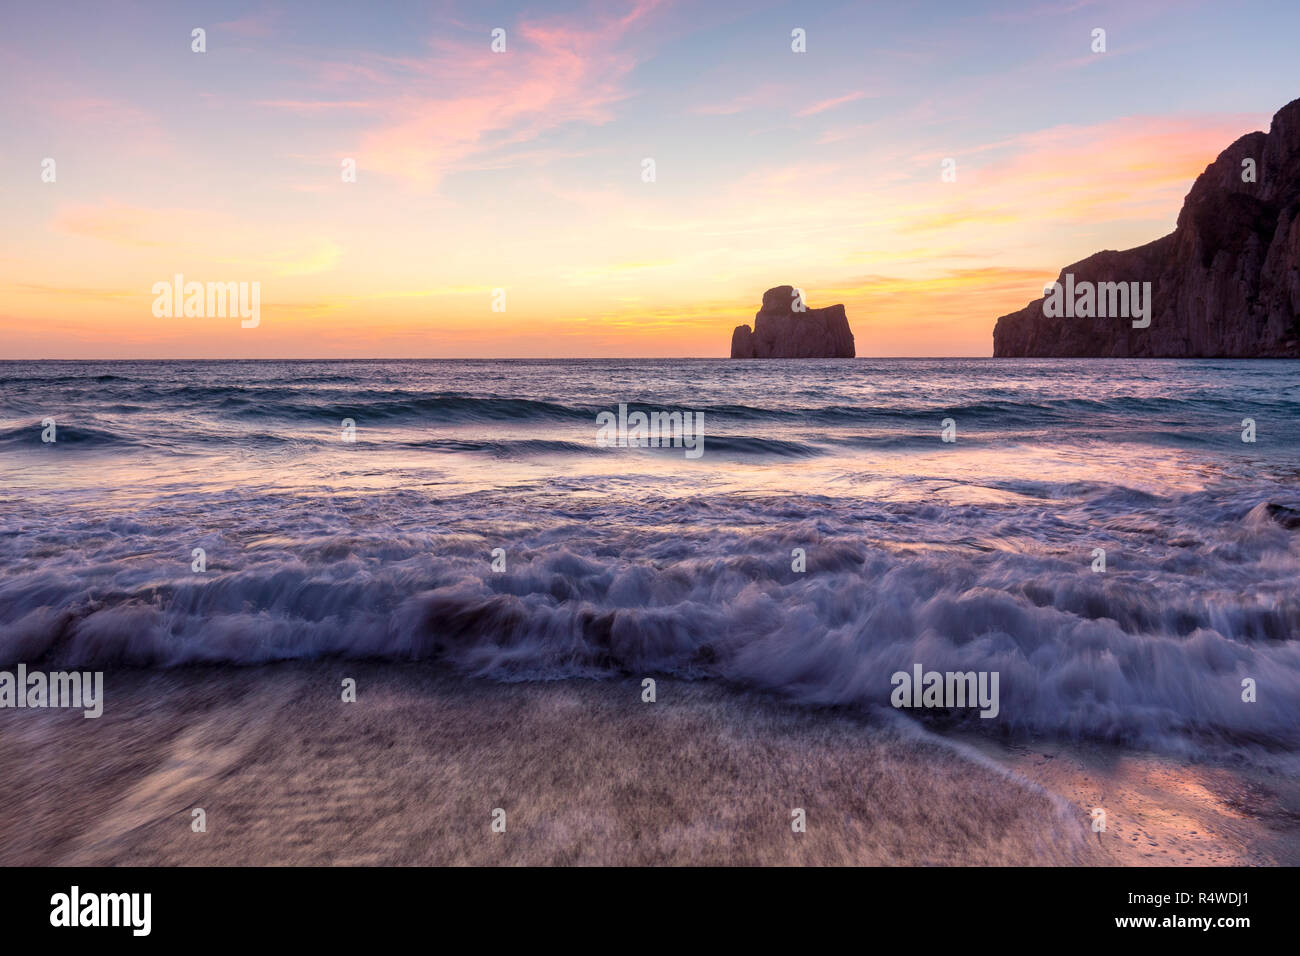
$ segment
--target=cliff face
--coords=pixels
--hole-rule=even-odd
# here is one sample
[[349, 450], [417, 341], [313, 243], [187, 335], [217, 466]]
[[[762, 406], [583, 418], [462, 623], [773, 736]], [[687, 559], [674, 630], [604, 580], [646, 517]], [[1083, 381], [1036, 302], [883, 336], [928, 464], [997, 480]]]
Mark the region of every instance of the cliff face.
[[[1184, 203], [1174, 232], [1147, 245], [1121, 252], [1105, 250], [1063, 269], [1057, 282], [1079, 288], [1081, 283], [1150, 283], [1150, 326], [1135, 329], [1129, 316], [1086, 317], [1061, 315], [1054, 301], [1045, 313], [1043, 297], [1021, 310], [999, 318], [993, 333], [995, 357], [1300, 357], [1300, 99], [1277, 112], [1268, 134], [1253, 132], [1235, 141], [1198, 177]], [[1243, 181], [1243, 161], [1254, 160], [1256, 182]]]
[[763, 296], [762, 308], [756, 314], [753, 331], [748, 325], [737, 326], [732, 335], [731, 358], [855, 358], [854, 339], [842, 304], [817, 309], [807, 308], [801, 312], [793, 310], [796, 300], [793, 287], [787, 285], [769, 289]]

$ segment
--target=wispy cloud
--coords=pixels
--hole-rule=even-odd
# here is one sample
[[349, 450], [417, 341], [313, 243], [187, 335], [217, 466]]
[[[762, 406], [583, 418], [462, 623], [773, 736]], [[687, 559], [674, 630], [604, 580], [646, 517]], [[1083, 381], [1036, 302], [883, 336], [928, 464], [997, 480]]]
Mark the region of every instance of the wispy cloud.
[[[1171, 224], [1191, 183], [1230, 141], [1259, 124], [1259, 117], [1238, 114], [1175, 117], [1132, 116], [1090, 125], [1059, 125], [959, 151], [957, 183], [937, 185], [928, 201], [895, 209], [894, 225], [906, 232], [946, 230], [967, 224], [983, 228], [1001, 223], [1087, 220], [1093, 223], [1131, 219], [1165, 218]], [[918, 156], [918, 164], [938, 168], [939, 153]]]
[[869, 94], [865, 91], [856, 91], [844, 95], [822, 101], [809, 106], [798, 112], [798, 116], [803, 117], [815, 115], [840, 106], [866, 98]]
[[55, 211], [50, 224], [52, 229], [70, 236], [95, 239], [126, 246], [160, 247], [167, 245], [174, 235], [177, 223], [191, 221], [202, 215], [196, 210], [175, 208], [171, 209], [143, 207], [112, 200], [97, 203], [78, 203], [63, 205]]
[[287, 237], [265, 230], [260, 224], [226, 214], [189, 208], [141, 206], [110, 199], [99, 202], [66, 204], [58, 208], [50, 219], [50, 229], [65, 235], [96, 240], [131, 251], [147, 254], [147, 259], [164, 270], [180, 267], [187, 261], [198, 264], [234, 266], [243, 270], [269, 276], [304, 276], [332, 272], [344, 252], [342, 246], [331, 238], [316, 236], [301, 228], [290, 230]]
[[[507, 52], [493, 54], [485, 37], [472, 43], [436, 36], [429, 41], [431, 56], [417, 59], [358, 57], [360, 64], [326, 63], [318, 69], [318, 81], [326, 86], [347, 85], [354, 95], [310, 99], [298, 97], [264, 99], [259, 105], [306, 114], [346, 111], [377, 116], [377, 121], [362, 130], [357, 148], [359, 162], [366, 168], [422, 189], [435, 188], [446, 174], [501, 148], [533, 141], [546, 132], [569, 123], [604, 124], [614, 118], [614, 107], [628, 96], [626, 80], [643, 55], [635, 48], [640, 29], [663, 0], [638, 0], [618, 15], [597, 6], [581, 17], [542, 20], [526, 19], [507, 31]], [[355, 96], [357, 85], [365, 87], [365, 96]]]

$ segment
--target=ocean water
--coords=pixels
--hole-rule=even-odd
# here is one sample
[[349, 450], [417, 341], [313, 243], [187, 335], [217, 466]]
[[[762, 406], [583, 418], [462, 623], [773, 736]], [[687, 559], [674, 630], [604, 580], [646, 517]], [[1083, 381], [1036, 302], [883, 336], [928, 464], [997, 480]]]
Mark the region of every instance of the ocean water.
[[[101, 668], [258, 663], [329, 656], [438, 661], [460, 672], [505, 680], [671, 675], [727, 680], [810, 705], [887, 706], [895, 670], [998, 671], [1001, 713], [984, 722], [973, 711], [911, 714], [997, 733], [1111, 740], [1187, 754], [1225, 747], [1282, 753], [1300, 748], [1300, 369], [1286, 362], [1002, 360], [730, 361], [0, 362], [0, 662]], [[634, 410], [703, 412], [703, 454], [693, 459], [680, 448], [600, 447], [596, 416], [623, 403]], [[1258, 701], [1241, 701], [1243, 678], [1256, 680]], [[943, 419], [956, 423], [956, 442], [940, 441]], [[1106, 549], [1106, 572], [1093, 572], [1094, 548]], [[1245, 418], [1256, 421], [1257, 441], [1241, 441]], [[806, 550], [806, 572], [792, 570], [793, 549]], [[43, 420], [54, 419], [57, 441], [42, 442]], [[206, 552], [206, 571], [191, 569], [196, 548]], [[495, 548], [504, 549], [505, 571], [492, 570]]]

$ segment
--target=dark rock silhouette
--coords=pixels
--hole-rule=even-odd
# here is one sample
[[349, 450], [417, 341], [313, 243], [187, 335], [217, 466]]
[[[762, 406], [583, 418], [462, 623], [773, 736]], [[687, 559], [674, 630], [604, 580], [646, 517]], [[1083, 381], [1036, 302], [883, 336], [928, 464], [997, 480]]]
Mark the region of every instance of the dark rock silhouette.
[[[1128, 251], [1103, 251], [1063, 269], [1058, 281], [1063, 285], [1070, 274], [1075, 288], [1082, 282], [1150, 283], [1150, 325], [1135, 329], [1129, 317], [1078, 317], [1045, 315], [1043, 298], [998, 319], [994, 332], [994, 357], [1300, 357], [1300, 98], [1277, 111], [1268, 134], [1253, 131], [1234, 142], [1197, 178], [1185, 201], [1172, 234]], [[1253, 160], [1255, 181], [1242, 181], [1248, 167]]]
[[800, 300], [793, 286], [786, 285], [773, 288], [764, 293], [762, 307], [756, 315], [753, 330], [747, 325], [737, 326], [732, 335], [731, 358], [855, 358], [854, 339], [842, 304], [816, 309], [805, 307], [804, 311], [796, 311], [795, 306]]

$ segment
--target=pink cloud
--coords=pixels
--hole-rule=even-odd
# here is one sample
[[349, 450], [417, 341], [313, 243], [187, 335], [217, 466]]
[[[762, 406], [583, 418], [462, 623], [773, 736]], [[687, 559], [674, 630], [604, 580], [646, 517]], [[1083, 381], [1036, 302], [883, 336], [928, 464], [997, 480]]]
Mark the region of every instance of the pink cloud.
[[613, 118], [615, 105], [627, 97], [626, 78], [641, 60], [633, 45], [638, 30], [663, 0], [637, 0], [621, 15], [611, 16], [595, 6], [590, 14], [561, 22], [527, 20], [507, 29], [507, 52], [492, 53], [487, 34], [472, 42], [431, 39], [432, 56], [416, 59], [373, 58], [360, 64], [324, 64], [317, 78], [325, 88], [348, 87], [353, 95], [313, 100], [285, 99], [263, 101], [262, 105], [304, 113], [350, 110], [370, 111], [377, 123], [361, 132], [355, 153], [367, 168], [424, 189], [433, 189], [447, 172], [481, 161], [485, 153], [535, 139], [546, 131], [570, 123], [604, 124]]
[[856, 91], [848, 94], [816, 103], [798, 112], [798, 116], [803, 117], [813, 115], [865, 98], [868, 94], [864, 91]]
[[[1088, 126], [1059, 125], [957, 152], [957, 182], [943, 187], [929, 204], [905, 208], [897, 225], [904, 231], [946, 230], [961, 225], [982, 226], [1039, 221], [1084, 222], [1167, 219], [1170, 226], [1192, 182], [1219, 153], [1240, 136], [1260, 126], [1261, 116], [1215, 114], [1179, 117], [1130, 116]], [[917, 156], [916, 163], [935, 168], [934, 181], [937, 190], [939, 153]], [[980, 157], [966, 162], [963, 157]]]

